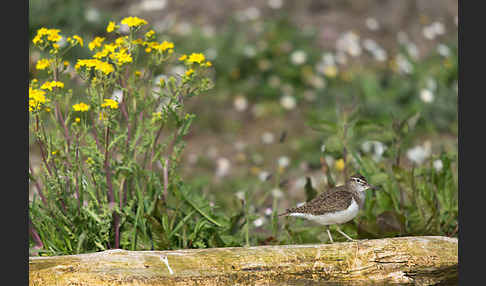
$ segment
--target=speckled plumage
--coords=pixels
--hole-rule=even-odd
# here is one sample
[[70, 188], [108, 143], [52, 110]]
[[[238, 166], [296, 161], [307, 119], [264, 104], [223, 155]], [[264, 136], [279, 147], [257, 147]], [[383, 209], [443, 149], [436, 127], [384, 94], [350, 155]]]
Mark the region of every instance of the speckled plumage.
[[282, 215], [286, 215], [292, 213], [305, 213], [315, 215], [322, 215], [330, 212], [334, 212], [346, 209], [351, 205], [353, 197], [360, 207], [362, 205], [362, 201], [356, 192], [352, 192], [348, 190], [345, 186], [339, 186], [334, 188], [329, 191], [322, 193], [310, 201], [301, 206], [288, 209]]

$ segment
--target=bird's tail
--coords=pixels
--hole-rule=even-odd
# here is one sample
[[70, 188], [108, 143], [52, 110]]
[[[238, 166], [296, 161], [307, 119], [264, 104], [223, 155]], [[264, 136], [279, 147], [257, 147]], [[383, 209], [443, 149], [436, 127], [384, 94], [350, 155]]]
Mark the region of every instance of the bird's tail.
[[288, 211], [284, 211], [286, 212], [277, 215], [278, 217], [282, 216], [286, 216], [290, 214], [289, 213]]

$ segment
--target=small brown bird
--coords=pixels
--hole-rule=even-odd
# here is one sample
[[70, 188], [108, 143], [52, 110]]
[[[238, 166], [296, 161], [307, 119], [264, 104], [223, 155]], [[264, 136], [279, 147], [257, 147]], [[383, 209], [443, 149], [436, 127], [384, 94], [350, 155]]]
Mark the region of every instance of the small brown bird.
[[353, 241], [353, 239], [348, 236], [339, 228], [339, 224], [345, 223], [355, 218], [360, 210], [364, 207], [365, 199], [365, 191], [369, 189], [376, 189], [376, 187], [370, 185], [362, 175], [358, 174], [349, 178], [344, 185], [335, 187], [319, 195], [310, 201], [301, 206], [288, 209], [278, 216], [289, 216], [302, 217], [316, 222], [326, 226], [326, 230], [332, 244], [333, 240], [329, 229], [329, 225], [336, 225], [338, 232], [345, 236], [348, 240]]

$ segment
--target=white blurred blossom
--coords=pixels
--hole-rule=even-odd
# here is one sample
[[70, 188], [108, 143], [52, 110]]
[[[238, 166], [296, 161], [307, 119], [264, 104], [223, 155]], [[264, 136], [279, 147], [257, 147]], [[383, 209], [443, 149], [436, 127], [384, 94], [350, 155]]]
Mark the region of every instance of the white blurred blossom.
[[290, 163], [290, 159], [286, 156], [281, 156], [280, 158], [279, 156], [278, 162], [278, 166], [282, 168], [284, 168], [288, 167]]
[[398, 69], [398, 70], [400, 73], [409, 74], [413, 71], [413, 67], [406, 57], [401, 54], [398, 54], [396, 58], [396, 62]]
[[381, 142], [371, 140], [373, 141], [366, 141], [362, 143], [361, 147], [364, 152], [369, 153], [373, 153], [372, 155], [372, 159], [377, 162], [381, 160], [384, 152], [386, 150], [386, 146]]
[[437, 51], [440, 55], [444, 57], [448, 57], [450, 55], [450, 51], [449, 47], [441, 43], [437, 45]]
[[271, 193], [273, 197], [278, 198], [279, 198], [283, 197], [283, 193], [279, 188], [275, 188], [273, 189], [272, 189]]
[[407, 151], [407, 158], [411, 161], [415, 163], [420, 165], [421, 164], [430, 156], [431, 152], [431, 145], [429, 141], [425, 141], [423, 145], [418, 145], [412, 148]]
[[378, 30], [380, 26], [379, 25], [378, 21], [374, 18], [368, 17], [370, 18], [367, 18], [365, 23], [366, 23], [367, 28], [373, 31], [374, 31]]
[[245, 198], [245, 192], [243, 191], [239, 191], [235, 193], [235, 196], [240, 200], [244, 200]]
[[337, 39], [336, 44], [336, 48], [338, 51], [342, 51], [347, 53], [352, 56], [356, 57], [360, 55], [361, 55], [361, 47], [359, 41], [359, 36], [355, 33], [351, 31], [349, 31], [344, 33]]
[[438, 36], [445, 34], [445, 27], [443, 23], [441, 22], [436, 21], [429, 25], [424, 27], [422, 31], [423, 34], [426, 39], [432, 40], [436, 38]]
[[218, 158], [217, 162], [216, 175], [218, 177], [222, 177], [227, 176], [230, 170], [231, 164], [229, 160], [227, 158], [221, 157], [222, 158]]
[[438, 172], [442, 170], [443, 168], [443, 163], [441, 159], [438, 159], [434, 161], [433, 164], [434, 169]]
[[263, 225], [266, 221], [266, 219], [264, 217], [260, 217], [256, 219], [253, 222], [253, 223], [255, 227], [259, 227]]
[[281, 8], [283, 4], [283, 0], [268, 0], [267, 3], [270, 8], [275, 9], [279, 9]]
[[267, 171], [261, 171], [258, 176], [261, 181], [263, 182], [267, 180], [270, 175]]
[[263, 133], [261, 139], [264, 144], [271, 144], [275, 141], [275, 137], [273, 133], [267, 131]]
[[419, 55], [419, 51], [417, 45], [411, 42], [410, 42], [406, 44], [406, 47], [407, 51], [411, 58], [416, 59], [418, 59]]
[[243, 95], [239, 95], [237, 96], [236, 96], [233, 103], [234, 107], [237, 111], [241, 112], [246, 110], [248, 106], [248, 102], [246, 98], [247, 97], [241, 96]]
[[85, 16], [84, 14], [86, 21], [87, 21], [92, 23], [97, 22], [100, 20], [100, 12], [95, 8], [88, 8], [85, 12]]
[[241, 21], [242, 22], [254, 20], [258, 19], [260, 16], [260, 11], [258, 8], [254, 7], [247, 7], [249, 8], [237, 12], [236, 15], [237, 20]]
[[167, 0], [142, 0], [140, 4], [140, 8], [144, 11], [150, 11], [161, 10], [165, 8], [167, 3]]
[[300, 50], [295, 50], [290, 56], [290, 58], [291, 62], [295, 65], [301, 65], [305, 63], [307, 59], [307, 55], [304, 51]]
[[273, 212], [272, 208], [266, 208], [264, 211], [264, 213], [266, 216], [270, 216]]
[[253, 58], [256, 54], [256, 48], [254, 46], [250, 45], [245, 45], [243, 48], [243, 53], [246, 57], [251, 58]]
[[123, 91], [118, 89], [115, 89], [112, 94], [111, 99], [112, 99], [118, 102], [119, 104], [123, 99]]
[[434, 98], [434, 93], [430, 90], [425, 88], [420, 91], [420, 98], [423, 102], [428, 103], [429, 103], [433, 102]]
[[280, 105], [281, 103], [282, 107], [288, 110], [294, 109], [296, 106], [296, 100], [294, 96], [290, 95], [283, 95], [280, 100]]

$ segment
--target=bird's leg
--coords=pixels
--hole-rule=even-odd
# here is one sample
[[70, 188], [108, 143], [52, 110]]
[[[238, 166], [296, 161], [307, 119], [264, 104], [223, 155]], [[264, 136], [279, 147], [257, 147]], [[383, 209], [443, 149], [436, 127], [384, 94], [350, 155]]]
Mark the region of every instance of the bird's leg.
[[333, 242], [333, 241], [329, 228], [329, 226], [326, 226], [327, 233], [331, 242], [332, 244]]
[[343, 232], [339, 227], [340, 226], [336, 225], [337, 231], [343, 235], [350, 241], [356, 241], [350, 237]]

